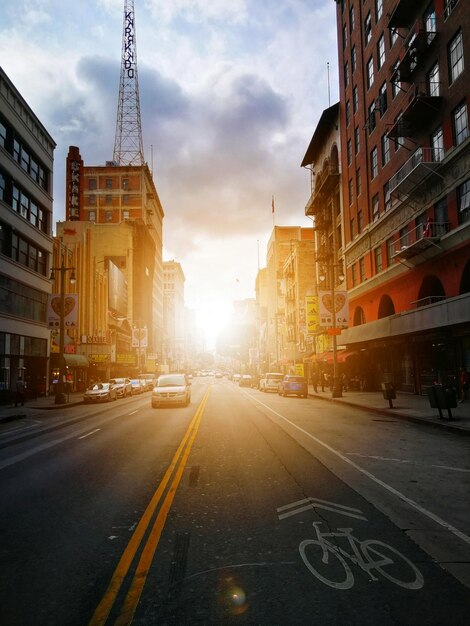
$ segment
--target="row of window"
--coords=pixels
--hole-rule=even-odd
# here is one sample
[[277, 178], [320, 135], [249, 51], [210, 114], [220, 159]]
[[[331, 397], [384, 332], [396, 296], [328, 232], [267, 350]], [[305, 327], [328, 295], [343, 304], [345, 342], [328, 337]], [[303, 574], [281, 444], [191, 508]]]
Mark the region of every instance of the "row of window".
[[[119, 185], [113, 185], [113, 181], [119, 183], [119, 177], [115, 177], [113, 178], [105, 178], [105, 189], [119, 189]], [[88, 189], [93, 191], [98, 189], [98, 183], [96, 178], [88, 178]], [[122, 183], [122, 189], [127, 190], [129, 189], [129, 178], [122, 178], [121, 185]]]
[[[114, 222], [118, 216], [118, 214], [116, 211], [108, 210], [104, 212], [104, 218], [106, 222]], [[94, 210], [88, 210], [88, 221], [93, 222], [97, 222], [97, 212]], [[130, 220], [130, 212], [127, 210], [123, 210], [121, 219], [126, 220]], [[102, 216], [102, 211], [101, 214]]]
[[25, 172], [29, 174], [34, 181], [47, 191], [49, 190], [49, 171], [42, 162], [22, 139], [15, 130], [4, 118], [0, 117], [0, 146], [9, 152]]
[[103, 204], [103, 200], [105, 205], [110, 205], [119, 200], [120, 200], [122, 204], [129, 204], [133, 201], [137, 200], [140, 204], [141, 199], [141, 195], [135, 195], [125, 194], [118, 196], [109, 194], [101, 195], [97, 195], [92, 194], [85, 196], [85, 203], [91, 205], [97, 205], [99, 199], [99, 204]]
[[0, 200], [3, 201], [38, 229], [45, 233], [49, 233], [49, 227], [50, 213], [46, 210], [18, 185], [8, 173], [0, 169]]
[[11, 226], [3, 222], [0, 222], [0, 253], [6, 256], [16, 262], [46, 277], [47, 265], [47, 252], [38, 246], [12, 230]]
[[[6, 314], [38, 322], [46, 323], [47, 299], [47, 294], [31, 287], [20, 283], [13, 279], [0, 274], [0, 312]], [[27, 346], [36, 354], [39, 350], [41, 355], [45, 355], [46, 340], [42, 339], [37, 339], [32, 346]], [[10, 353], [15, 354], [14, 345], [10, 345]], [[17, 354], [20, 354], [18, 346]], [[26, 344], [24, 354], [26, 354]]]

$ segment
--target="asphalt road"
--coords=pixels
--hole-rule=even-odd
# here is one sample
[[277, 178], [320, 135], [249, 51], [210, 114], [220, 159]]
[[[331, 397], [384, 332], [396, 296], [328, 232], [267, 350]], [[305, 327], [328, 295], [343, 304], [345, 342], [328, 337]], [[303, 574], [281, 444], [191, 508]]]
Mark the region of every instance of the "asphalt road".
[[67, 421], [60, 416], [2, 431], [0, 439], [0, 625], [169, 624], [375, 624], [467, 624], [470, 613], [470, 452], [468, 439], [446, 432], [433, 432], [416, 425], [310, 399], [286, 398], [238, 387], [226, 380], [203, 378], [194, 382], [190, 407], [151, 410], [149, 394], [101, 406], [69, 408]]

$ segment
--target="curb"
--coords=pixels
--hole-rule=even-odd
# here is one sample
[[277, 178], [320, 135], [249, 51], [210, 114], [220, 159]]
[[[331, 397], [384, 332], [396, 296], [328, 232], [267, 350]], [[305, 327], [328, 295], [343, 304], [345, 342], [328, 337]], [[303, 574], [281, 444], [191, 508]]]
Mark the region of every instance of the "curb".
[[[396, 413], [389, 409], [376, 407], [372, 407], [343, 400], [339, 401], [334, 398], [325, 397], [318, 395], [309, 393], [310, 397], [331, 402], [339, 405], [343, 405], [371, 412], [390, 417], [394, 417], [416, 423], [427, 425], [463, 435], [470, 436], [470, 429], [461, 427], [456, 424], [447, 423], [439, 418], [440, 421], [431, 421], [431, 418], [423, 418], [402, 413]], [[453, 420], [448, 421], [458, 421], [458, 417]]]

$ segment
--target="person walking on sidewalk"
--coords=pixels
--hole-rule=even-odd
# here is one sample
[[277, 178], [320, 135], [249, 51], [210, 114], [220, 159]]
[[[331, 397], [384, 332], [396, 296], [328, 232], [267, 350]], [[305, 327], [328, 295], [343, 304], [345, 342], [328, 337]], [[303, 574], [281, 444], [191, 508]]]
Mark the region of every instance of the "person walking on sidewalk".
[[468, 372], [463, 368], [461, 368], [459, 379], [459, 384], [461, 393], [461, 397], [460, 402], [462, 403], [468, 399], [468, 392], [470, 380], [470, 376]]
[[316, 371], [314, 369], [311, 374], [311, 380], [313, 388], [315, 393], [318, 393], [317, 389], [318, 381], [318, 375]]
[[16, 384], [15, 402], [15, 406], [16, 408], [20, 402], [22, 407], [24, 405], [25, 387], [22, 378], [18, 378]]

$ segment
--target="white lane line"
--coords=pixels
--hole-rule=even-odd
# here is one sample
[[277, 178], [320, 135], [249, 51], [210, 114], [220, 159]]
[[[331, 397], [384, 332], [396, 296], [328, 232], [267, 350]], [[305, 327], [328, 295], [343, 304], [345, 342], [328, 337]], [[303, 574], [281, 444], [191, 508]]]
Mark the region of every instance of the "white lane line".
[[101, 430], [102, 429], [98, 428], [91, 431], [77, 438], [79, 439], [83, 439]]
[[452, 533], [464, 542], [470, 545], [470, 537], [459, 530], [432, 512], [423, 507], [374, 475], [331, 446], [316, 437], [310, 433], [260, 401], [255, 397], [249, 394], [245, 394], [251, 399], [264, 407], [268, 410], [317, 443], [370, 479], [394, 495], [425, 516], [432, 520]]
[[138, 412], [138, 410], [135, 410], [129, 413], [128, 414], [128, 415], [132, 415]]

